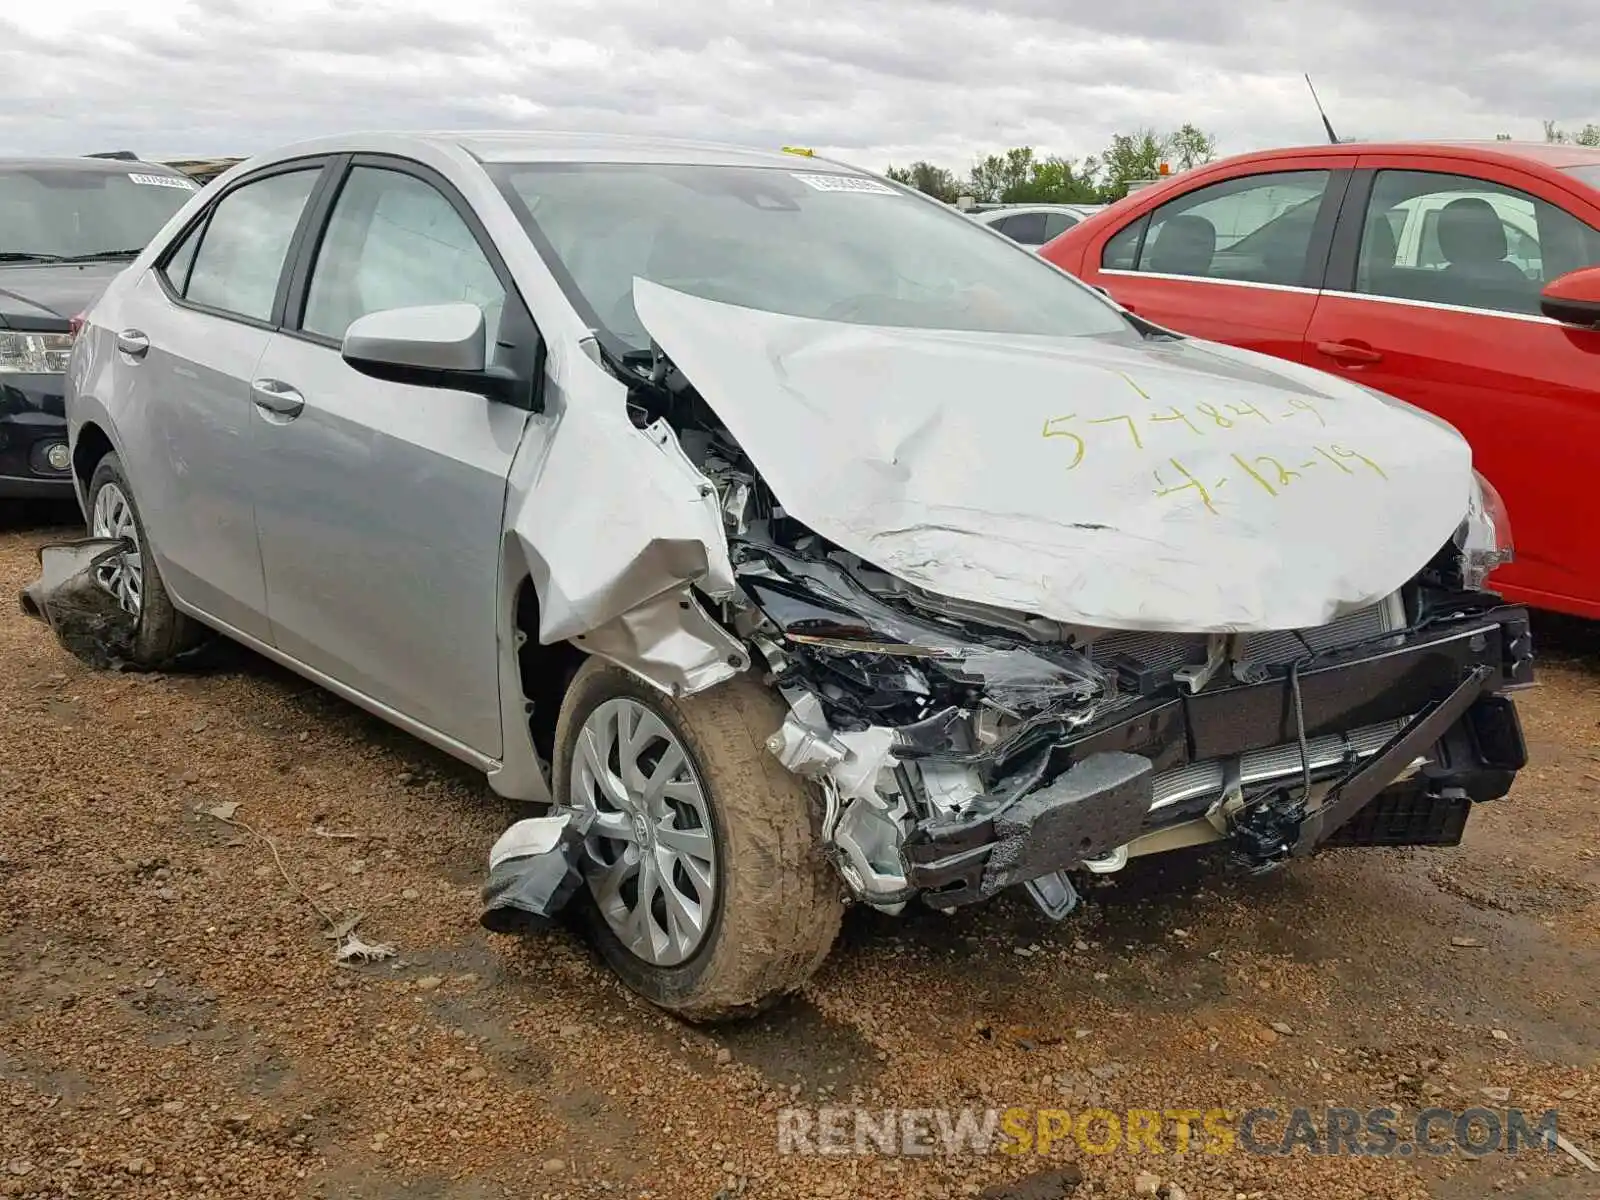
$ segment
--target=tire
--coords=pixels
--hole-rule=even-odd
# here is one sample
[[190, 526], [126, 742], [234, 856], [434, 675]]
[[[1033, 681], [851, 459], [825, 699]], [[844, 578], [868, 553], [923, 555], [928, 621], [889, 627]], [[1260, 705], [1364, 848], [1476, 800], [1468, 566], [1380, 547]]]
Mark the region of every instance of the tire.
[[134, 667], [158, 669], [183, 653], [199, 645], [206, 639], [207, 630], [175, 609], [160, 577], [133, 493], [117, 455], [112, 451], [101, 458], [91, 477], [88, 490], [88, 507], [91, 534], [101, 493], [109, 486], [117, 488], [125, 498], [134, 528], [141, 559], [142, 596], [129, 656]]
[[597, 899], [601, 866], [590, 837], [583, 864], [588, 884], [575, 902], [601, 956], [628, 987], [658, 1006], [690, 1021], [707, 1022], [753, 1015], [800, 987], [825, 959], [837, 935], [841, 917], [840, 883], [821, 852], [818, 805], [806, 782], [784, 769], [765, 748], [765, 739], [781, 724], [785, 710], [781, 699], [754, 679], [742, 675], [705, 693], [679, 699], [669, 698], [619, 667], [591, 658], [575, 675], [559, 714], [553, 770], [555, 799], [559, 808], [588, 809], [593, 802], [573, 793], [578, 737], [592, 717], [603, 718], [610, 702], [635, 703], [663, 723], [679, 741], [704, 799], [715, 848], [713, 911], [696, 950], [680, 963], [649, 962], [620, 939]]

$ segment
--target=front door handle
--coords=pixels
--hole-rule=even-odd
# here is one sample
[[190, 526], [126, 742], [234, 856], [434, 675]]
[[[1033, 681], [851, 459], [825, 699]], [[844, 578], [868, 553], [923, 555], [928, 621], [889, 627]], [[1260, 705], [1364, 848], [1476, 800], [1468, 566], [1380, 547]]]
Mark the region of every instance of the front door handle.
[[149, 350], [149, 339], [143, 332], [137, 329], [129, 328], [121, 331], [116, 338], [116, 346], [119, 352], [135, 359], [143, 359]]
[[303, 409], [305, 402], [304, 397], [296, 389], [280, 380], [263, 378], [255, 380], [251, 387], [251, 397], [257, 408], [270, 415], [290, 419], [297, 417]]
[[1320, 341], [1315, 345], [1318, 352], [1339, 362], [1351, 365], [1365, 365], [1379, 363], [1383, 358], [1383, 354], [1365, 343], [1350, 341]]

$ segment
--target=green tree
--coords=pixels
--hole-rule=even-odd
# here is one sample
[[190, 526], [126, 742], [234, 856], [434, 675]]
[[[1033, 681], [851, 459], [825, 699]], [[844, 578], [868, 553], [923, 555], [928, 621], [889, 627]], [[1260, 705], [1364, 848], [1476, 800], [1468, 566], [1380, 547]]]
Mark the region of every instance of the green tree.
[[968, 190], [976, 200], [984, 202], [1007, 202], [1007, 194], [1016, 194], [1024, 190], [1033, 177], [1035, 165], [1034, 153], [1031, 147], [1016, 147], [999, 154], [988, 155], [973, 166]]
[[1099, 164], [1102, 175], [1100, 182], [1101, 197], [1107, 201], [1114, 201], [1126, 195], [1131, 181], [1155, 177], [1159, 172], [1160, 163], [1165, 160], [1171, 137], [1157, 135], [1152, 129], [1144, 128], [1131, 133], [1114, 135], [1111, 143], [1101, 155]]
[[1570, 133], [1563, 130], [1552, 120], [1543, 121], [1546, 142], [1555, 143], [1567, 143], [1590, 147], [1600, 147], [1600, 126], [1593, 123], [1587, 123], [1582, 130], [1576, 133]]
[[1216, 137], [1202, 131], [1190, 123], [1185, 123], [1167, 138], [1166, 152], [1177, 169], [1186, 170], [1213, 160], [1216, 155]]
[[951, 171], [920, 159], [906, 168], [889, 167], [886, 173], [889, 178], [948, 203], [954, 203], [961, 191], [960, 183]]

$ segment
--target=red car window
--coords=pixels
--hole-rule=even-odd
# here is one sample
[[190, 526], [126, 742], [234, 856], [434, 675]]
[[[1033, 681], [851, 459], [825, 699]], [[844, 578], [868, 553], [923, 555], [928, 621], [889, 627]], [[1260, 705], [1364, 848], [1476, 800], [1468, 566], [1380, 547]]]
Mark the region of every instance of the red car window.
[[1497, 311], [1537, 315], [1542, 285], [1568, 271], [1600, 262], [1600, 233], [1548, 202], [1498, 182], [1453, 174], [1385, 169], [1376, 175], [1364, 220], [1356, 274], [1355, 292]]
[[1183, 194], [1117, 233], [1107, 243], [1101, 257], [1103, 268], [1212, 279], [1295, 286], [1303, 284], [1316, 219], [1332, 173], [1325, 170], [1304, 170], [1248, 176], [1224, 181]]

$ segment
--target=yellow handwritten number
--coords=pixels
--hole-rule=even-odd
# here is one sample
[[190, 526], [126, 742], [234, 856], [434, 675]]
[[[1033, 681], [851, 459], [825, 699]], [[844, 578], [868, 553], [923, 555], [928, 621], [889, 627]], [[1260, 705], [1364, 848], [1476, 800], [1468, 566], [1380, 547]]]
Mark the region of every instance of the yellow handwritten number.
[[1168, 487], [1161, 477], [1160, 467], [1152, 471], [1159, 489], [1155, 493], [1158, 497], [1170, 495], [1192, 488], [1197, 491], [1205, 507], [1211, 512], [1215, 514], [1217, 510], [1207, 489], [1177, 459], [1168, 459], [1174, 469], [1189, 482], [1179, 485]]
[[1076, 419], [1076, 413], [1062, 417], [1050, 418], [1044, 422], [1042, 433], [1043, 438], [1062, 437], [1071, 439], [1075, 450], [1074, 458], [1067, 465], [1066, 470], [1075, 469], [1083, 460], [1086, 448], [1082, 437], [1072, 430], [1065, 428], [1065, 424]]

